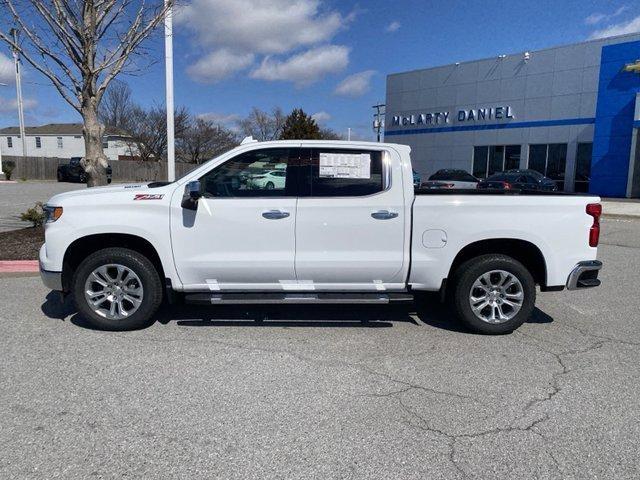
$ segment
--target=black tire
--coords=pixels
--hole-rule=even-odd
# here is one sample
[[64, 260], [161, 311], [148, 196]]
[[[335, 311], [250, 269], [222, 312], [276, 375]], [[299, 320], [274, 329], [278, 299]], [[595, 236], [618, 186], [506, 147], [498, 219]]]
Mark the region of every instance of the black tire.
[[63, 182], [65, 180], [64, 175], [60, 172], [58, 170], [57, 175], [57, 181], [59, 182]]
[[[135, 330], [145, 328], [155, 323], [154, 315], [162, 301], [163, 291], [160, 275], [150, 260], [138, 252], [124, 248], [106, 248], [89, 255], [78, 267], [73, 277], [71, 286], [76, 306], [78, 310], [91, 326], [100, 330], [123, 331]], [[138, 308], [128, 318], [117, 320], [107, 318], [96, 313], [89, 305], [84, 294], [86, 280], [97, 267], [109, 264], [120, 264], [134, 272], [139, 278], [142, 284], [143, 292], [142, 300]]]
[[[532, 314], [535, 304], [536, 293], [535, 282], [531, 274], [523, 264], [509, 256], [497, 254], [489, 254], [476, 257], [465, 262], [458, 267], [453, 275], [450, 293], [450, 301], [456, 314], [463, 323], [475, 332], [486, 334], [501, 334], [510, 333], [522, 325]], [[471, 290], [476, 280], [484, 274], [495, 270], [501, 270], [512, 274], [520, 283], [522, 287], [523, 298], [521, 307], [514, 317], [502, 323], [490, 323], [481, 319], [473, 312], [470, 302]]]
[[271, 190], [275, 188], [275, 186], [273, 182], [270, 181], [266, 183], [265, 187], [267, 190]]
[[87, 183], [87, 177], [86, 173], [81, 173], [79, 176], [79, 182], [82, 183]]

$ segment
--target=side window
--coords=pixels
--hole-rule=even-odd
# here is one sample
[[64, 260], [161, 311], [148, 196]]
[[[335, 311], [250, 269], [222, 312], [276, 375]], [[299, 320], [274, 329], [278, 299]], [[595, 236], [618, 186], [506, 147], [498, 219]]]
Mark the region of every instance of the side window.
[[295, 168], [297, 161], [297, 151], [293, 149], [264, 149], [251, 151], [237, 156], [229, 160], [210, 171], [200, 179], [203, 196], [207, 198], [297, 196]]
[[310, 159], [303, 164], [305, 193], [315, 197], [364, 196], [382, 192], [385, 188], [383, 161], [383, 152], [377, 151], [342, 149], [311, 149]]

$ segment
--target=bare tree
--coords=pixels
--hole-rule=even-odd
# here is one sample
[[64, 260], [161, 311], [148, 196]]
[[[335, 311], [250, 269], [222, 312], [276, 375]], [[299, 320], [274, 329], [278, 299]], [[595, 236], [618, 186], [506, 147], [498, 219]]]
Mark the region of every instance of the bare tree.
[[[153, 160], [157, 161], [166, 157], [167, 144], [166, 113], [164, 106], [160, 107], [156, 106], [146, 110], [139, 106], [134, 106], [131, 112], [131, 129], [130, 133], [137, 149], [138, 156], [144, 161], [148, 161]], [[175, 134], [176, 138], [180, 138], [184, 133], [188, 127], [190, 115], [185, 107], [181, 107], [175, 110], [174, 116]]]
[[135, 106], [131, 96], [131, 90], [127, 83], [115, 79], [108, 87], [101, 103], [99, 107], [98, 116], [100, 120], [106, 127], [110, 127], [118, 130], [124, 133], [131, 133], [132, 121], [132, 113]]
[[82, 117], [84, 124], [83, 132], [86, 152], [84, 166], [88, 179], [87, 186], [106, 185], [106, 171], [107, 161], [101, 145], [105, 127], [99, 122], [98, 109], [104, 94], [111, 81], [124, 70], [132, 66], [134, 55], [143, 53], [139, 48], [142, 43], [162, 21], [168, 7], [172, 6], [174, 0], [170, 0], [165, 4], [156, 0], [156, 5], [148, 6], [144, 0], [0, 0], [3, 12], [0, 22], [16, 26], [23, 35], [24, 42], [15, 41], [13, 35], [0, 29], [0, 39], [9, 44], [11, 48], [19, 52], [23, 58], [50, 81], [60, 94]]
[[279, 107], [275, 107], [270, 114], [254, 107], [248, 117], [238, 122], [239, 127], [245, 136], [251, 136], [259, 141], [264, 141], [275, 140], [279, 138], [286, 118], [286, 116]]
[[177, 141], [177, 148], [181, 159], [186, 162], [199, 164], [231, 149], [237, 146], [239, 142], [235, 133], [209, 120], [201, 118], [194, 118], [189, 125]]

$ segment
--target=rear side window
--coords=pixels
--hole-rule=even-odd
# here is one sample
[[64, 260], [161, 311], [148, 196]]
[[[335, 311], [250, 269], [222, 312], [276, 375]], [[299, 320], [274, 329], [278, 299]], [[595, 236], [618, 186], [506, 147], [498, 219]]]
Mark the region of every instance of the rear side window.
[[329, 197], [362, 196], [371, 195], [383, 191], [385, 187], [383, 160], [383, 153], [378, 151], [343, 149], [311, 149], [308, 157], [302, 156], [301, 160], [303, 176], [304, 194], [316, 197]]

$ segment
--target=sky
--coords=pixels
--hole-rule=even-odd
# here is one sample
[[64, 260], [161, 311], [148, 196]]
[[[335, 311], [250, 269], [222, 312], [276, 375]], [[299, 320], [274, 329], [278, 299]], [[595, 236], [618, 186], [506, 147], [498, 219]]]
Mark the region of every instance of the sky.
[[[184, 105], [194, 114], [234, 127], [236, 120], [247, 115], [254, 106], [268, 111], [277, 106], [286, 112], [298, 107], [313, 115], [321, 125], [345, 134], [350, 127], [354, 138], [373, 139], [371, 124], [374, 104], [384, 102], [386, 76], [392, 73], [544, 48], [596, 38], [640, 31], [640, 1], [552, 0], [383, 1], [293, 0], [184, 0], [174, 20], [175, 105]], [[26, 123], [30, 125], [80, 121], [79, 116], [35, 70], [25, 64], [23, 72]], [[151, 64], [145, 63], [144, 69], [136, 74], [118, 77], [130, 85], [135, 101], [146, 106], [164, 104], [163, 32], [159, 30], [146, 46]], [[17, 124], [13, 68], [9, 50], [0, 45], [0, 81], [9, 85], [0, 87], [0, 127]]]

